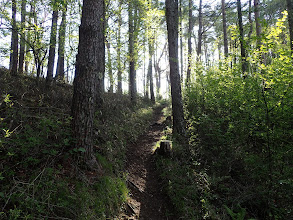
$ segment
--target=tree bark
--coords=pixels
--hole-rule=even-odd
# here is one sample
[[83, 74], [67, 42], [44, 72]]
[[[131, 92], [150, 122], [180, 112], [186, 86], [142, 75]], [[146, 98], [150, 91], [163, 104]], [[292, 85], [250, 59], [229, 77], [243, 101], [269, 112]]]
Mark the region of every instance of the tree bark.
[[173, 126], [173, 134], [185, 135], [185, 125], [182, 100], [181, 89], [178, 60], [178, 0], [166, 0], [166, 15], [167, 25], [168, 37], [169, 51], [170, 73], [171, 88], [172, 104]]
[[129, 90], [130, 98], [133, 104], [137, 103], [136, 102], [136, 76], [135, 69], [134, 42], [134, 24], [133, 5], [133, 0], [130, 0], [129, 3], [129, 12], [128, 10], [129, 16], [129, 60], [130, 58], [129, 65]]
[[203, 30], [202, 32], [203, 27], [201, 26], [203, 26], [202, 21], [202, 0], [200, 0], [199, 3], [199, 22], [198, 37], [198, 41], [197, 56], [198, 58], [196, 59], [200, 60], [202, 58], [200, 58], [202, 51], [202, 38]]
[[182, 0], [180, 0], [179, 7], [179, 12], [180, 24], [179, 22], [180, 28], [179, 27], [180, 33], [180, 66], [181, 64], [180, 69], [180, 74], [182, 80], [183, 78], [184, 67], [184, 63], [183, 46], [183, 28], [182, 30], [183, 23], [182, 25], [183, 21], [182, 6]]
[[[34, 16], [32, 16], [34, 12], [33, 2], [31, 2], [29, 3], [30, 7], [30, 10], [28, 16], [29, 14], [28, 19], [28, 24], [31, 25], [32, 23], [32, 17]], [[30, 42], [31, 38], [31, 30], [28, 30], [27, 35], [26, 48], [29, 48], [30, 46], [31, 45], [27, 42]], [[30, 63], [29, 62], [27, 58], [25, 61], [25, 68], [24, 66], [25, 72], [28, 72]], [[31, 53], [28, 49], [26, 52], [26, 56], [30, 58], [31, 58]], [[34, 68], [34, 65], [31, 67]], [[31, 72], [33, 72], [32, 70]]]
[[56, 74], [56, 78], [61, 80], [64, 81], [65, 74], [64, 69], [64, 62], [65, 56], [64, 58], [65, 52], [65, 47], [66, 29], [66, 16], [67, 6], [64, 6], [64, 8], [62, 14], [62, 20], [60, 25], [58, 41], [58, 57]]
[[101, 169], [94, 154], [93, 145], [93, 132], [95, 107], [95, 103], [100, 101], [101, 94], [98, 87], [100, 86], [100, 81], [105, 70], [105, 39], [104, 35], [105, 27], [104, 23], [105, 19], [105, 9], [104, 0], [84, 0], [83, 3], [81, 23], [79, 30], [79, 41], [78, 52], [76, 61], [74, 85], [74, 89], [72, 105], [72, 113], [73, 119], [72, 123], [73, 131], [73, 135], [76, 139], [75, 147], [79, 149], [82, 148], [86, 149], [83, 154], [85, 162], [91, 169], [101, 171]]
[[26, 0], [22, 0], [21, 9], [21, 32], [20, 36], [21, 36], [20, 40], [20, 44], [19, 61], [19, 65], [18, 70], [19, 68], [19, 73], [22, 74], [23, 72], [24, 65], [25, 49], [25, 28], [26, 10]]
[[12, 0], [12, 27], [11, 44], [10, 63], [9, 65], [11, 74], [13, 75], [17, 75], [18, 59], [18, 33], [16, 21], [16, 11], [17, 13], [16, 4], [17, 4], [16, 0]]
[[291, 54], [293, 54], [293, 5], [292, 0], [287, 0], [287, 4], [288, 16], [289, 27], [290, 41]]
[[[53, 75], [55, 59], [56, 38], [57, 34], [57, 29], [58, 11], [55, 9], [53, 9], [52, 18], [51, 34], [50, 39], [50, 44], [48, 61], [47, 74], [47, 81], [51, 81], [53, 79]], [[55, 7], [54, 5], [53, 7]]]
[[225, 5], [225, 0], [222, 0], [222, 15], [223, 21], [222, 19], [223, 26], [223, 30], [224, 46], [224, 53], [225, 57], [228, 57], [228, 45], [227, 30], [226, 14]]
[[149, 42], [149, 59], [148, 70], [148, 74], [150, 82], [150, 89], [151, 101], [154, 102], [155, 102], [154, 88], [153, 83], [153, 70], [152, 72], [153, 67], [152, 60], [153, 51], [153, 47], [152, 43], [154, 42]]
[[256, 28], [257, 44], [257, 48], [259, 48], [261, 44], [261, 29], [260, 20], [259, 5], [260, 4], [259, 0], [254, 0], [254, 10], [255, 18]]
[[118, 21], [118, 29], [117, 46], [117, 56], [118, 76], [118, 87], [117, 89], [119, 94], [122, 94], [122, 73], [121, 56], [121, 46], [122, 48], [121, 39], [121, 35], [122, 17], [122, 0], [119, 0], [119, 4]]
[[246, 60], [246, 53], [244, 37], [243, 27], [242, 18], [241, 1], [242, 0], [237, 0], [237, 6], [238, 16], [238, 20], [240, 36], [240, 41], [241, 57], [241, 61], [243, 77], [245, 78], [247, 75], [248, 68], [248, 64]]
[[110, 39], [109, 35], [108, 33], [108, 38], [106, 44], [107, 49], [108, 61], [108, 72], [110, 83], [109, 92], [112, 93], [113, 93], [113, 87], [114, 89], [113, 82], [113, 78], [112, 63], [111, 58], [110, 45], [110, 41], [109, 43]]
[[249, 0], [249, 12], [248, 16], [250, 27], [248, 35], [248, 39], [250, 39], [253, 31], [253, 27], [252, 14], [252, 8], [251, 1], [253, 0]]
[[190, 81], [191, 69], [191, 64], [192, 50], [191, 35], [193, 27], [192, 10], [193, 5], [192, 0], [189, 0], [189, 17], [188, 34], [188, 64], [186, 80], [187, 85], [187, 87]]
[[146, 49], [145, 42], [145, 38], [144, 36], [143, 47], [143, 93], [145, 98], [146, 96], [146, 74], [147, 76], [146, 71], [146, 61], [145, 63], [146, 55]]

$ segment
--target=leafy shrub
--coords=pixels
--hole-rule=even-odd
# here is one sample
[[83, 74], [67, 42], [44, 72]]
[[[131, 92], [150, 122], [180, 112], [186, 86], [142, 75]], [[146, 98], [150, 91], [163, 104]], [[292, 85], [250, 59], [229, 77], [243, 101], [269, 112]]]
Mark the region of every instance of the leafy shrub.
[[[250, 48], [248, 58], [250, 69], [248, 76], [244, 78], [241, 69], [241, 63], [234, 63], [231, 68], [231, 57], [217, 66], [203, 67], [199, 62], [194, 69], [196, 76], [184, 92], [185, 112], [190, 137], [188, 146], [183, 146], [179, 144], [174, 148], [176, 156], [173, 161], [166, 162], [159, 167], [163, 174], [168, 195], [183, 219], [275, 219], [287, 219], [292, 216], [293, 208], [291, 201], [293, 189], [292, 181], [293, 141], [293, 121], [292, 60], [288, 43], [287, 47], [280, 43], [280, 36], [288, 36], [285, 30], [286, 12], [284, 17], [278, 21], [276, 25], [263, 30], [262, 45], [260, 49]], [[196, 181], [199, 174], [204, 174], [206, 180], [202, 185]], [[268, 50], [275, 55], [268, 56]], [[233, 54], [234, 58], [239, 58], [237, 54]], [[267, 58], [264, 65], [263, 57]]]

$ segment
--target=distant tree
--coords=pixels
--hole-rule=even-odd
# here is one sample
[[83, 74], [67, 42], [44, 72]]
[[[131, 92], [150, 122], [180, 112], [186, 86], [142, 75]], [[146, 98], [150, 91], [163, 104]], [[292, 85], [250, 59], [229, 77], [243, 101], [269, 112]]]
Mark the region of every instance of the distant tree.
[[292, 0], [287, 0], [287, 5], [288, 15], [289, 29], [290, 39], [290, 43], [291, 53], [293, 53], [293, 5]]
[[50, 41], [49, 54], [48, 60], [47, 75], [47, 80], [50, 81], [53, 79], [53, 75], [55, 59], [56, 38], [57, 34], [57, 28], [58, 12], [55, 0], [52, 4], [53, 4], [52, 22], [51, 29]]
[[108, 60], [107, 64], [108, 68], [108, 72], [110, 84], [109, 91], [111, 93], [113, 93], [114, 86], [113, 75], [112, 65], [111, 52], [110, 47], [111, 49], [110, 40], [110, 32], [107, 36], [106, 46], [107, 50]]
[[221, 4], [222, 8], [222, 17], [223, 31], [224, 47], [224, 53], [225, 57], [228, 57], [228, 44], [227, 29], [226, 13], [225, 4], [225, 0], [223, 0], [221, 1], [222, 5]]
[[260, 15], [260, 10], [259, 6], [260, 4], [260, 0], [254, 0], [254, 11], [255, 19], [256, 29], [257, 43], [257, 47], [260, 47], [261, 43], [261, 32]]
[[162, 70], [160, 66], [160, 62], [162, 58], [166, 51], [166, 49], [167, 43], [165, 43], [164, 47], [159, 57], [156, 56], [154, 60], [155, 60], [154, 63], [154, 67], [156, 74], [156, 89], [157, 97], [160, 97], [161, 81], [161, 75], [164, 70]]
[[202, 0], [199, 0], [199, 12], [198, 19], [199, 23], [198, 30], [198, 39], [197, 56], [198, 58], [196, 59], [200, 59], [200, 58], [202, 51], [202, 40], [203, 30], [203, 26], [202, 17], [203, 19], [202, 10]]
[[[31, 53], [31, 51], [29, 51], [30, 43], [32, 36], [32, 31], [30, 30], [28, 30], [26, 36], [26, 46], [25, 44], [26, 50], [27, 48], [26, 55], [27, 59], [25, 59], [25, 68], [24, 66], [25, 72], [26, 72], [30, 71], [29, 70], [30, 63], [28, 58], [32, 58]], [[32, 14], [34, 13], [34, 9], [33, 4], [32, 2], [29, 3], [30, 9], [29, 13], [28, 11], [27, 21], [28, 25], [32, 26], [32, 16], [33, 18]]]
[[72, 104], [72, 113], [73, 119], [72, 123], [73, 129], [73, 134], [76, 139], [75, 147], [85, 149], [85, 151], [83, 155], [85, 162], [90, 169], [100, 172], [101, 168], [95, 157], [93, 147], [93, 131], [95, 107], [96, 101], [100, 102], [101, 91], [99, 91], [100, 81], [105, 70], [105, 40], [104, 33], [105, 29], [104, 25], [105, 19], [105, 7], [104, 0], [84, 0], [83, 3], [81, 23], [79, 30], [79, 41], [78, 52], [76, 62], [73, 99]]
[[22, 0], [21, 5], [21, 22], [20, 39], [20, 44], [19, 61], [19, 65], [18, 70], [19, 68], [19, 73], [22, 74], [23, 72], [24, 63], [25, 53], [25, 29], [26, 11], [26, 0]]
[[237, 5], [238, 17], [238, 21], [240, 36], [240, 40], [241, 58], [242, 72], [244, 77], [246, 77], [248, 69], [248, 64], [246, 58], [246, 51], [245, 46], [244, 35], [242, 19], [241, 1], [239, 0], [237, 0]]
[[189, 14], [188, 19], [189, 17], [188, 26], [188, 64], [186, 80], [187, 84], [190, 82], [191, 68], [191, 61], [192, 51], [192, 47], [191, 36], [193, 27], [193, 23], [192, 10], [193, 4], [192, 0], [189, 0], [189, 7], [188, 12], [189, 10]]
[[122, 17], [122, 0], [119, 0], [118, 3], [119, 4], [118, 9], [118, 25], [117, 42], [117, 62], [118, 74], [117, 72], [118, 84], [117, 89], [118, 93], [122, 94], [122, 70], [121, 53], [121, 46], [122, 48], [121, 39], [121, 35]]
[[135, 60], [134, 41], [135, 34], [134, 15], [134, 0], [129, 0], [128, 10], [129, 28], [129, 92], [131, 100], [135, 105], [137, 96], [136, 92], [136, 77], [135, 64]]
[[152, 61], [153, 51], [154, 50], [153, 47], [153, 39], [149, 39], [149, 44], [148, 42], [149, 48], [149, 59], [148, 70], [148, 74], [150, 85], [149, 83], [150, 87], [150, 91], [151, 99], [154, 103], [155, 101], [154, 89], [153, 76], [153, 65]]
[[11, 68], [9, 68], [12, 75], [17, 75], [18, 59], [18, 31], [16, 19], [17, 6], [17, 2], [16, 0], [12, 0], [12, 26], [11, 43], [10, 62], [9, 67]]
[[167, 25], [168, 37], [169, 51], [170, 73], [171, 88], [172, 104], [173, 126], [173, 134], [184, 135], [185, 133], [185, 125], [183, 109], [181, 90], [181, 85], [179, 72], [178, 53], [178, 0], [166, 0], [166, 15]]
[[249, 9], [248, 14], [249, 26], [250, 24], [249, 28], [248, 39], [250, 40], [253, 30], [253, 26], [252, 15], [252, 0], [249, 0]]
[[153, 3], [152, 5], [152, 0], [149, 0], [145, 9], [146, 11], [147, 9], [146, 14], [146, 32], [148, 44], [148, 74], [147, 72], [148, 77], [150, 93], [151, 98], [152, 102], [155, 102], [154, 88], [153, 77], [153, 59], [155, 52], [155, 42], [156, 38], [155, 27], [156, 24], [154, 24], [155, 18], [155, 11]]
[[58, 79], [63, 80], [64, 80], [65, 75], [64, 68], [64, 62], [65, 56], [64, 58], [65, 51], [65, 47], [66, 29], [66, 17], [67, 5], [66, 3], [63, 7], [62, 14], [62, 19], [59, 30], [58, 45], [58, 57], [56, 73], [55, 77]]

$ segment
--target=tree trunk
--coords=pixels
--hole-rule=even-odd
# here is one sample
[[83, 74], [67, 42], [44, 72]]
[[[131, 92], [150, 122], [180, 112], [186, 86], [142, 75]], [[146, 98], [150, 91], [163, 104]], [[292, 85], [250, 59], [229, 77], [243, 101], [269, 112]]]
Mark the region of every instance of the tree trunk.
[[146, 91], [145, 95], [146, 93], [145, 97], [148, 99], [149, 98], [149, 94], [150, 80], [149, 71], [147, 71], [146, 78]]
[[161, 85], [161, 71], [159, 66], [157, 66], [156, 68], [155, 66], [156, 76], [156, 94], [157, 98], [160, 98], [161, 97], [160, 93]]
[[179, 22], [180, 28], [179, 27], [180, 33], [180, 66], [181, 64], [180, 69], [181, 80], [182, 78], [183, 80], [184, 65], [183, 48], [183, 28], [182, 30], [183, 23], [182, 25], [183, 21], [182, 6], [182, 0], [180, 0], [179, 6], [179, 10], [180, 24]]
[[158, 57], [160, 58], [156, 58], [154, 62], [154, 66], [156, 73], [156, 87], [157, 97], [160, 97], [161, 81], [161, 73], [162, 71], [159, 65], [160, 63], [160, 61], [164, 54], [167, 44], [166, 42], [164, 46], [164, 47], [160, 56]]
[[118, 87], [117, 89], [119, 94], [122, 94], [122, 73], [121, 56], [121, 46], [122, 48], [121, 39], [121, 35], [122, 17], [122, 0], [119, 0], [119, 4], [118, 21], [118, 29], [117, 46], [117, 57], [118, 75]]
[[225, 0], [222, 0], [222, 10], [223, 26], [223, 30], [224, 46], [224, 53], [225, 57], [228, 57], [228, 46], [227, 31], [226, 15], [225, 4]]
[[240, 36], [240, 40], [241, 58], [242, 72], [244, 79], [247, 75], [248, 67], [248, 64], [246, 60], [246, 53], [244, 37], [243, 27], [242, 18], [241, 1], [239, 0], [237, 0], [237, 6], [238, 16], [238, 20]]
[[66, 14], [67, 8], [65, 5], [62, 14], [62, 20], [60, 25], [58, 43], [58, 57], [56, 74], [56, 78], [61, 80], [64, 81], [65, 74], [64, 71], [64, 62], [65, 56], [64, 58], [65, 51], [65, 47], [66, 29]]
[[154, 90], [153, 83], [153, 73], [152, 69], [153, 67], [152, 60], [153, 48], [151, 44], [153, 43], [151, 42], [149, 42], [149, 59], [148, 70], [148, 74], [150, 82], [150, 93], [152, 102], [155, 102]]
[[197, 56], [198, 58], [196, 59], [200, 60], [202, 58], [200, 58], [202, 51], [202, 36], [203, 32], [202, 31], [203, 27], [201, 26], [203, 26], [202, 21], [202, 0], [200, 0], [199, 3], [199, 22], [198, 37], [198, 41]]
[[259, 0], [254, 0], [254, 11], [255, 15], [256, 29], [257, 43], [257, 47], [259, 48], [261, 44], [261, 28], [260, 21], [259, 6], [260, 2], [259, 4]]
[[[49, 55], [48, 59], [47, 76], [47, 81], [51, 81], [53, 79], [53, 75], [55, 59], [56, 38], [57, 34], [57, 29], [58, 11], [55, 9], [53, 9], [52, 20], [51, 32], [50, 41]], [[54, 5], [53, 7], [55, 7]]]
[[169, 51], [170, 73], [171, 88], [172, 104], [173, 126], [173, 133], [180, 135], [185, 135], [185, 124], [183, 110], [180, 79], [178, 61], [178, 0], [166, 0], [166, 15], [167, 25], [168, 37]]
[[21, 32], [20, 36], [21, 36], [20, 42], [20, 46], [19, 63], [19, 73], [22, 74], [23, 72], [24, 63], [25, 49], [25, 28], [26, 10], [26, 0], [22, 0], [21, 9]]
[[17, 12], [16, 5], [17, 4], [16, 0], [12, 0], [12, 27], [11, 44], [10, 63], [9, 65], [10, 71], [12, 75], [17, 75], [18, 59], [18, 33], [16, 21], [16, 10]]
[[288, 15], [289, 29], [290, 39], [290, 43], [291, 53], [293, 53], [293, 5], [292, 0], [287, 0], [287, 5]]
[[[28, 24], [31, 25], [32, 23], [32, 16], [34, 12], [33, 2], [30, 2], [30, 11], [28, 15], [29, 15], [28, 18]], [[31, 47], [30, 46], [28, 42], [31, 40], [31, 30], [28, 30], [27, 35], [26, 49], [27, 48]], [[29, 66], [30, 64], [28, 59], [25, 59], [25, 72], [28, 72], [29, 68]], [[31, 57], [31, 52], [27, 49], [26, 53], [26, 57], [32, 58]], [[32, 68], [34, 68], [34, 65], [32, 65]], [[32, 70], [31, 72], [33, 72]]]
[[108, 72], [110, 83], [109, 92], [112, 93], [113, 93], [113, 77], [112, 64], [111, 57], [110, 48], [110, 44], [109, 39], [110, 41], [109, 32], [108, 34], [108, 38], [106, 44], [107, 48], [108, 62]]
[[143, 93], [145, 98], [146, 96], [146, 61], [145, 63], [146, 55], [146, 48], [145, 43], [145, 39], [144, 37], [143, 46]]
[[129, 92], [132, 103], [135, 104], [136, 102], [136, 80], [135, 65], [134, 46], [134, 26], [133, 3], [132, 1], [134, 0], [130, 0], [129, 3], [129, 45], [129, 60], [130, 58], [129, 65]]
[[188, 87], [189, 81], [190, 83], [191, 68], [191, 64], [192, 50], [191, 35], [193, 27], [192, 10], [193, 5], [192, 0], [189, 0], [189, 17], [188, 34], [188, 62], [187, 75], [186, 82]]
[[249, 0], [249, 12], [248, 16], [250, 27], [248, 35], [248, 39], [250, 39], [253, 31], [253, 27], [252, 14], [252, 10], [251, 1], [253, 0]]
[[153, 67], [154, 65], [155, 79], [156, 90], [155, 94], [156, 93], [155, 97], [159, 98], [158, 82], [159, 79], [157, 66], [158, 62], [157, 64], [157, 59], [158, 55], [157, 54], [158, 48], [155, 48], [154, 50], [155, 52], [153, 58], [153, 65], [154, 63]]
[[105, 44], [104, 33], [105, 29], [104, 25], [105, 17], [105, 9], [104, 0], [84, 0], [83, 3], [81, 23], [79, 30], [79, 41], [78, 52], [76, 60], [74, 87], [72, 106], [72, 115], [73, 119], [72, 123], [73, 131], [73, 136], [75, 137], [76, 141], [75, 145], [77, 149], [85, 149], [85, 152], [83, 153], [84, 159], [89, 168], [93, 170], [101, 171], [101, 168], [96, 159], [93, 148], [93, 131], [95, 107], [95, 103], [100, 101], [100, 93], [99, 89], [101, 77], [104, 73], [105, 69]]

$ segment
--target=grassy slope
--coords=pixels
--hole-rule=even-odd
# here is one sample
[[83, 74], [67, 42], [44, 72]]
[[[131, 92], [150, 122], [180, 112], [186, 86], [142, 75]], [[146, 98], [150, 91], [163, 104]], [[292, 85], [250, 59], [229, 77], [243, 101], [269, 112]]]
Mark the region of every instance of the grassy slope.
[[0, 218], [9, 219], [18, 219], [22, 218], [31, 219], [41, 218], [56, 219], [60, 218], [69, 219], [104, 219], [115, 215], [120, 211], [128, 192], [123, 171], [125, 159], [125, 150], [127, 143], [135, 141], [146, 129], [152, 116], [152, 109], [149, 104], [140, 100], [138, 105], [133, 109], [127, 97], [113, 94], [105, 94], [103, 107], [97, 111], [95, 122], [95, 149], [97, 157], [104, 169], [104, 177], [96, 178], [95, 174], [84, 169], [73, 158], [79, 157], [81, 149], [75, 149], [71, 144], [73, 140], [70, 127], [70, 109], [72, 93], [72, 88], [68, 85], [54, 85], [52, 89], [48, 89], [42, 79], [37, 86], [35, 80], [29, 77], [11, 78], [1, 69], [0, 78], [0, 86], [1, 90], [0, 107]]

